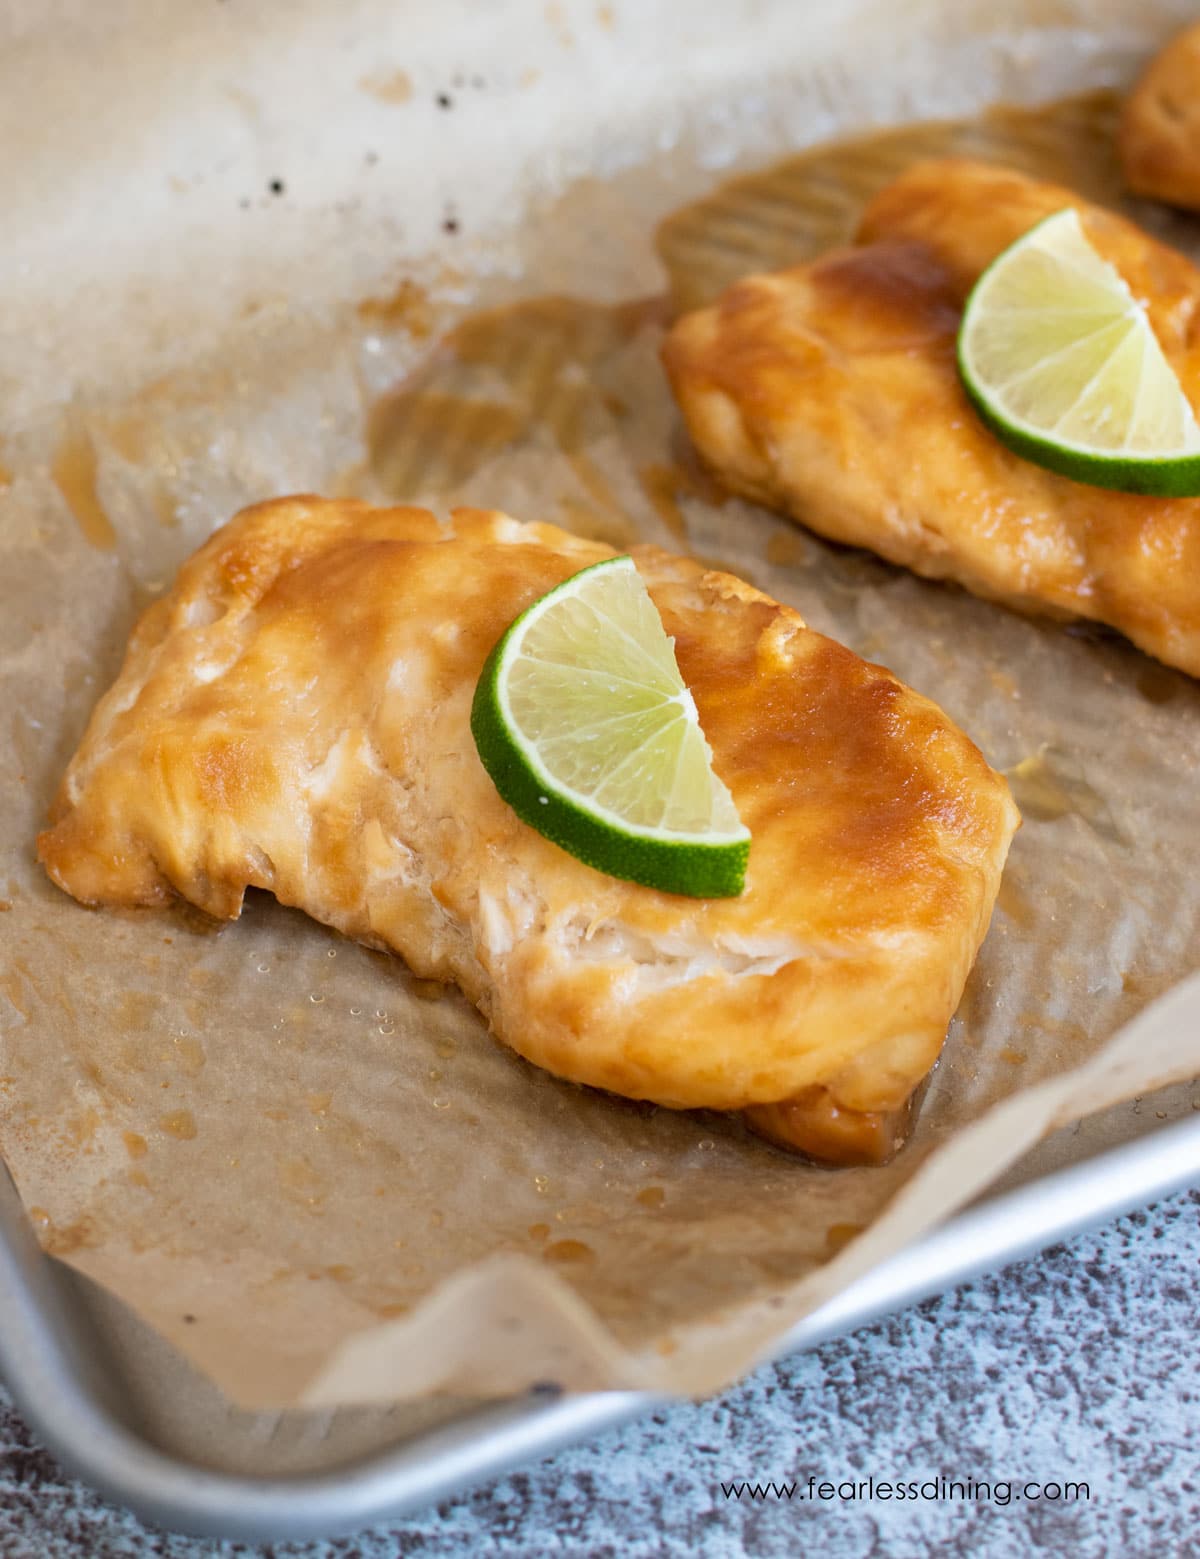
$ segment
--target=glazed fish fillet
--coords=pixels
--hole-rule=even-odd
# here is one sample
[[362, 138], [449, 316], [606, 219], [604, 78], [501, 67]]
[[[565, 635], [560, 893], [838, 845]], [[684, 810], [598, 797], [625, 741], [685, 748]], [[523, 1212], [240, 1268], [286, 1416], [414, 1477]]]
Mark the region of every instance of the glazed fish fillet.
[[355, 939], [397, 952], [419, 976], [458, 983], [505, 1044], [561, 1077], [668, 1106], [744, 1110], [774, 1138], [831, 1160], [884, 1158], [895, 1146], [907, 1100], [934, 1061], [988, 922], [1017, 815], [1005, 783], [943, 713], [884, 671], [807, 628], [797, 614], [731, 577], [650, 548], [633, 553], [691, 688], [720, 773], [753, 835], [746, 890], [738, 899], [694, 901], [615, 880], [580, 863], [521, 822], [495, 792], [468, 730], [472, 695], [486, 656], [509, 623], [538, 596], [611, 550], [551, 527], [463, 509], [445, 529], [426, 511], [296, 497], [246, 510], [204, 545], [135, 628], [118, 681], [100, 703], [63, 781], [39, 854], [53, 880], [85, 904], [161, 905], [178, 895], [220, 919], [238, 916], [247, 886], [262, 888]]
[[1034, 223], [1068, 204], [1079, 208], [1088, 237], [1146, 303], [1157, 334], [1193, 405], [1200, 405], [1200, 270], [1115, 214], [1091, 206], [1064, 189], [985, 162], [937, 160], [917, 164], [877, 196], [863, 217], [857, 245], [787, 271], [749, 278], [733, 286], [712, 306], [680, 319], [664, 344], [664, 363], [694, 442], [706, 462], [729, 488], [780, 509], [828, 538], [866, 548], [929, 577], [955, 579], [973, 591], [1030, 612], [1105, 622], [1166, 663], [1200, 676], [1200, 500], [1150, 498], [1093, 489], [1042, 469], [1009, 452], [979, 421], [961, 387], [955, 363], [956, 334], [965, 297], [987, 264]]
[[1151, 61], [1125, 103], [1118, 135], [1119, 154], [1125, 179], [1132, 190], [1182, 207], [1200, 209], [1200, 22], [1182, 31]]

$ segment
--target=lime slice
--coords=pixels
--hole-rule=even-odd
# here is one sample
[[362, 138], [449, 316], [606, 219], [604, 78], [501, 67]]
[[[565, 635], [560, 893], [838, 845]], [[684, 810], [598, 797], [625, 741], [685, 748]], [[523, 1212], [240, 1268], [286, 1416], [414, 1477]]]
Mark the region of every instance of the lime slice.
[[727, 787], [716, 777], [692, 696], [680, 675], [672, 645], [631, 557], [621, 556], [587, 567], [535, 602], [507, 630], [485, 664], [474, 698], [470, 724], [479, 754], [497, 789], [522, 820], [577, 858], [614, 877], [693, 897], [733, 897], [742, 891], [750, 841]]
[[1034, 462], [1086, 484], [1125, 491], [1167, 496], [1200, 495], [1200, 432], [1193, 411], [1142, 307], [1116, 269], [1091, 248], [1074, 208], [1066, 208], [1041, 221], [1001, 254], [981, 276], [967, 302], [958, 337], [958, 363], [964, 386], [984, 422], [1009, 449]]

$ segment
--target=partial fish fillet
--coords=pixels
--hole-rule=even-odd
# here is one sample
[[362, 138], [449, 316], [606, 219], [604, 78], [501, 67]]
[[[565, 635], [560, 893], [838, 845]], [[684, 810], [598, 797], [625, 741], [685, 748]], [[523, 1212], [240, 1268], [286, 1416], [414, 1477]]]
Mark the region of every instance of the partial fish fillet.
[[1200, 22], [1181, 31], [1152, 59], [1124, 104], [1118, 137], [1120, 160], [1126, 182], [1133, 191], [1193, 210], [1200, 210]]
[[895, 1147], [907, 1101], [936, 1058], [990, 916], [1017, 815], [1005, 783], [943, 713], [884, 671], [807, 628], [797, 614], [730, 576], [647, 547], [632, 554], [675, 646], [721, 775], [753, 835], [746, 889], [738, 899], [694, 901], [618, 881], [585, 866], [522, 823], [501, 799], [477, 757], [468, 725], [473, 692], [486, 656], [511, 621], [544, 592], [611, 550], [552, 527], [464, 509], [444, 528], [426, 511], [294, 498], [243, 511], [184, 565], [174, 586], [136, 625], [118, 681], [101, 701], [63, 781], [39, 854], [54, 881], [86, 904], [161, 905], [178, 895], [221, 919], [237, 917], [247, 886], [262, 888], [353, 938], [397, 952], [420, 977], [457, 982], [507, 1045], [560, 1077], [668, 1106], [744, 1110], [773, 1138], [836, 1162], [885, 1157]]
[[965, 397], [955, 366], [955, 341], [963, 304], [977, 277], [996, 256], [1038, 220], [1069, 204], [1079, 209], [1089, 239], [1147, 304], [1153, 326], [1193, 405], [1200, 404], [1200, 270], [1117, 215], [1092, 207], [1067, 190], [991, 164], [951, 159], [920, 162], [877, 196], [862, 219], [858, 244], [799, 267], [738, 282], [712, 306], [680, 319], [663, 347], [666, 369], [694, 442], [706, 462], [729, 488], [778, 508], [828, 538], [870, 549], [927, 577], [950, 579], [1028, 612], [1106, 622], [1160, 660], [1200, 676], [1200, 500], [1152, 498], [1102, 491], [1046, 471], [1011, 453], [983, 426]]

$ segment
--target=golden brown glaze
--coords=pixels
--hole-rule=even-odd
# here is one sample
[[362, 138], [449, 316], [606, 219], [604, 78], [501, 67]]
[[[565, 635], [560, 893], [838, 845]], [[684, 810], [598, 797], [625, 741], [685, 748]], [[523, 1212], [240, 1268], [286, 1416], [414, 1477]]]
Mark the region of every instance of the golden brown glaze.
[[1012, 455], [978, 420], [962, 390], [955, 363], [955, 339], [963, 302], [985, 265], [1040, 218], [1070, 203], [1080, 209], [1089, 238], [1147, 302], [1156, 332], [1193, 403], [1200, 403], [1200, 273], [1189, 261], [1117, 216], [1087, 204], [1064, 189], [988, 163], [945, 158], [918, 164], [878, 195], [864, 214], [857, 247], [838, 250], [811, 264], [737, 283], [713, 306], [680, 319], [663, 349], [667, 371], [698, 451], [728, 487], [781, 509], [834, 540], [867, 547], [928, 577], [956, 579], [977, 593], [1031, 611], [1106, 622], [1167, 663], [1200, 675], [1200, 499], [1163, 500], [1103, 491], [1072, 482]]
[[737, 900], [693, 901], [617, 881], [582, 865], [521, 822], [500, 798], [477, 757], [469, 730], [470, 700], [485, 657], [508, 624], [539, 595], [610, 550], [546, 525], [523, 525], [496, 513], [460, 509], [445, 530], [425, 511], [296, 498], [245, 510], [185, 564], [172, 591], [140, 619], [118, 681], [100, 703], [62, 785], [39, 855], [55, 881], [85, 903], [162, 904], [176, 893], [218, 917], [236, 917], [247, 885], [263, 888], [351, 936], [398, 952], [421, 978], [457, 981], [509, 1046], [562, 1077], [670, 1106], [731, 1109], [783, 1100], [820, 1083], [837, 1110], [869, 1112], [901, 1106], [935, 1059], [990, 916], [1016, 813], [1005, 783], [945, 715], [884, 671], [807, 628], [796, 614], [729, 576], [647, 547], [633, 553], [675, 646], [721, 774], [753, 836], [746, 890]]
[[1181, 31], [1148, 65], [1125, 103], [1119, 129], [1118, 146], [1123, 175], [1131, 190], [1182, 207], [1200, 210], [1200, 22]]
[[924, 246], [944, 269], [957, 303], [962, 303], [980, 274], [994, 258], [1038, 221], [1070, 204], [1079, 210], [1090, 243], [1115, 266], [1147, 308], [1158, 338], [1193, 400], [1200, 399], [1200, 338], [1196, 313], [1200, 305], [1200, 270], [1184, 255], [1151, 237], [1134, 223], [1105, 208], [1085, 201], [1071, 189], [994, 164], [966, 159], [935, 159], [917, 163], [883, 190], [867, 205], [855, 236], [860, 244], [904, 239]]

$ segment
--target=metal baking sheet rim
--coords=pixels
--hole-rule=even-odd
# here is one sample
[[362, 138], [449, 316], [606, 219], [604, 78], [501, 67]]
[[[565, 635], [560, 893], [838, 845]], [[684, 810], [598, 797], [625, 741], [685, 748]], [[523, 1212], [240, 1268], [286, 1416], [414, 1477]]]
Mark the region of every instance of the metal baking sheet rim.
[[[400, 1516], [648, 1411], [660, 1400], [643, 1393], [603, 1393], [569, 1396], [538, 1393], [500, 1402], [332, 1470], [291, 1476], [252, 1478], [221, 1473], [166, 1452], [125, 1425], [111, 1405], [116, 1382], [89, 1344], [86, 1307], [69, 1295], [58, 1264], [42, 1252], [7, 1173], [0, 1189], [0, 1373], [31, 1424], [71, 1471], [151, 1524], [213, 1538], [287, 1541], [343, 1534]], [[815, 1346], [886, 1314], [1030, 1254], [1081, 1230], [1200, 1180], [1200, 1117], [1151, 1131], [1140, 1139], [991, 1198], [984, 1198], [878, 1268], [797, 1325], [777, 1354]]]

